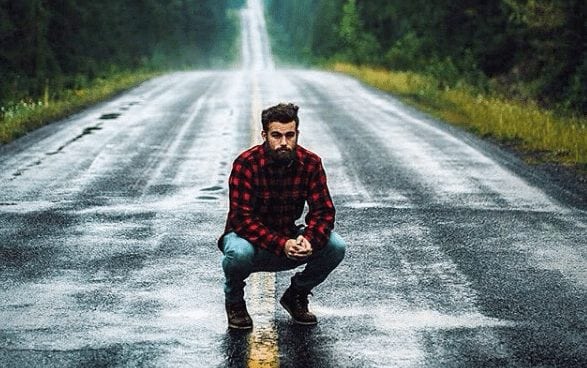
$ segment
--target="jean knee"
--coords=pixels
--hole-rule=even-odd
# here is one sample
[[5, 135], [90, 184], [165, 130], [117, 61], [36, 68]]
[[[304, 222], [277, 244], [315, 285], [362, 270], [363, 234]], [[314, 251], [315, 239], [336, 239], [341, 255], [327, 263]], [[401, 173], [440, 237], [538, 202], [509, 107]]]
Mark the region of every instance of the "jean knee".
[[327, 244], [327, 248], [329, 249], [330, 256], [337, 260], [339, 263], [344, 258], [346, 251], [346, 243], [343, 238], [333, 231], [330, 236], [329, 240]]
[[249, 242], [233, 233], [226, 235], [224, 241], [224, 249], [223, 266], [225, 271], [232, 270], [246, 270], [251, 268], [253, 264], [253, 259], [255, 251], [253, 245]]

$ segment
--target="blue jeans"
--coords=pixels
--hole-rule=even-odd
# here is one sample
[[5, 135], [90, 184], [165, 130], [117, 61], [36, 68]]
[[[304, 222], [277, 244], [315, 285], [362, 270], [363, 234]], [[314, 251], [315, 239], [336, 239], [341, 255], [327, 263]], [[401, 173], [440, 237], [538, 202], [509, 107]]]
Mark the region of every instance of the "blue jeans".
[[225, 282], [224, 289], [226, 301], [230, 303], [242, 301], [244, 297], [245, 280], [252, 272], [273, 272], [289, 270], [306, 264], [304, 270], [295, 274], [292, 278], [292, 285], [296, 288], [309, 292], [316, 286], [323, 282], [327, 277], [338, 265], [344, 257], [346, 245], [343, 239], [337, 234], [332, 232], [327, 245], [304, 260], [300, 261], [289, 259], [283, 254], [277, 255], [264, 249], [254, 246], [249, 242], [232, 231], [223, 237], [224, 255], [221, 263], [225, 274]]

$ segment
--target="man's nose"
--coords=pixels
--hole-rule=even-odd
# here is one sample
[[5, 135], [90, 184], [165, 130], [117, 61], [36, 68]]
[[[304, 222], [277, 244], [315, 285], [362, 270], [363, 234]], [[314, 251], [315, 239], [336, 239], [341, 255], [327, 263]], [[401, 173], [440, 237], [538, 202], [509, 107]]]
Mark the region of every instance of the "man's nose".
[[280, 145], [282, 146], [286, 146], [287, 144], [287, 138], [284, 136], [283, 135], [280, 139]]

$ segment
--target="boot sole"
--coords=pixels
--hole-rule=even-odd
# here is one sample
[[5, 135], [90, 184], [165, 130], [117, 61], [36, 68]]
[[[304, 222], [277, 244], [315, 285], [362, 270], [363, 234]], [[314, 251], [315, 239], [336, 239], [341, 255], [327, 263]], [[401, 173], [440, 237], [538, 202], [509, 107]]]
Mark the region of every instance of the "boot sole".
[[248, 330], [253, 328], [253, 325], [242, 326], [231, 324], [229, 322], [228, 327], [232, 329], [243, 330]]
[[280, 303], [283, 308], [289, 313], [293, 321], [297, 324], [307, 326], [315, 325], [319, 322], [315, 321], [310, 321], [312, 322], [305, 321], [301, 321], [295, 318], [293, 314], [286, 304], [281, 300], [280, 299]]

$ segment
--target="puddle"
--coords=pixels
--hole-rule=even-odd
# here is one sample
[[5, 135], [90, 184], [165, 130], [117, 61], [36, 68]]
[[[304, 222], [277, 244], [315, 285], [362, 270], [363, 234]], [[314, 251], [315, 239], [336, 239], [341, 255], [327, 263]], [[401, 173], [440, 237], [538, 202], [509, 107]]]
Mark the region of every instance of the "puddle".
[[153, 185], [148, 188], [148, 194], [164, 195], [168, 195], [176, 192], [177, 191], [177, 187], [176, 185], [166, 184], [161, 184], [159, 185]]
[[68, 144], [60, 146], [57, 150], [50, 152], [46, 153], [47, 156], [50, 156], [55, 155], [62, 151], [65, 147]]
[[92, 126], [84, 128], [84, 130], [77, 136], [64, 144], [58, 148], [54, 151], [46, 153], [47, 156], [50, 156], [55, 155], [62, 151], [64, 148], [73, 143], [77, 141], [87, 135], [92, 134], [92, 132], [103, 129], [98, 125], [94, 126]]
[[205, 192], [215, 191], [219, 191], [223, 189], [221, 186], [211, 186], [213, 187], [209, 187], [201, 189], [201, 191], [207, 191]]
[[219, 198], [215, 196], [210, 196], [205, 195], [201, 196], [198, 196], [197, 199], [204, 200], [218, 200]]
[[93, 127], [89, 127], [85, 128], [80, 136], [76, 137], [78, 139], [85, 135], [90, 134], [94, 131], [99, 130], [103, 129], [102, 128], [98, 126], [91, 126]]
[[118, 113], [106, 113], [108, 114], [104, 114], [98, 119], [103, 120], [107, 120], [116, 119], [122, 114]]

